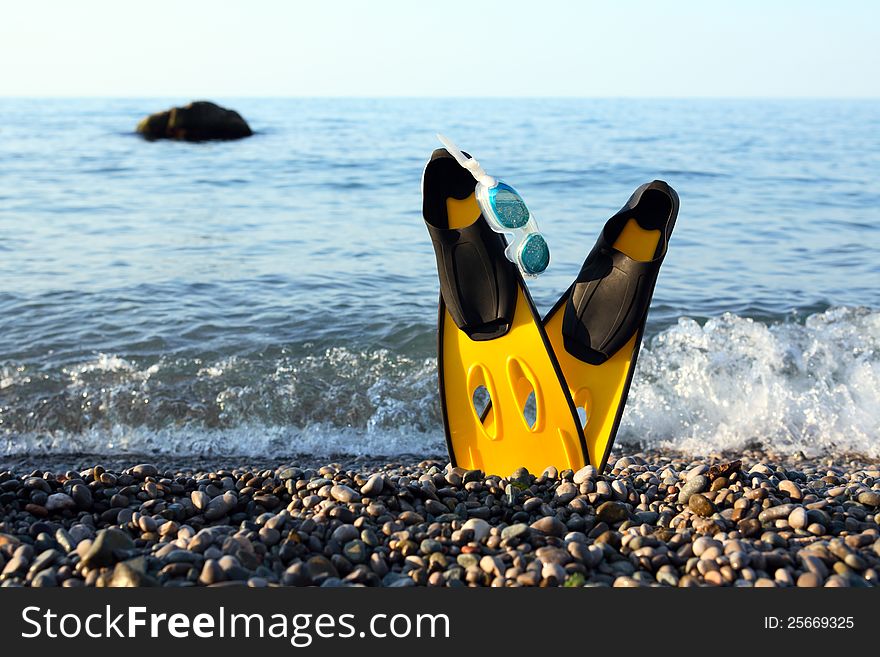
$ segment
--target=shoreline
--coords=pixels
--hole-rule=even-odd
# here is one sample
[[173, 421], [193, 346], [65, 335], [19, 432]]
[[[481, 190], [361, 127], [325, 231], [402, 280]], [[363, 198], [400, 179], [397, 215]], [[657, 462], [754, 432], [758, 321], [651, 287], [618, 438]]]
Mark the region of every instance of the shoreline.
[[[195, 454], [174, 455], [138, 452], [128, 452], [111, 455], [88, 452], [63, 452], [9, 455], [0, 455], [0, 472], [9, 471], [19, 473], [36, 470], [59, 473], [70, 470], [82, 471], [99, 464], [106, 469], [124, 470], [136, 464], [149, 463], [164, 471], [200, 473], [220, 469], [276, 469], [292, 466], [315, 469], [331, 464], [365, 470], [381, 468], [389, 464], [414, 466], [423, 461], [440, 462], [445, 467], [449, 462], [445, 451], [419, 453], [408, 453], [380, 456], [331, 453], [320, 457], [305, 453], [292, 453], [278, 457], [260, 456], [227, 456]], [[829, 467], [880, 468], [880, 458], [861, 453], [839, 452], [832, 455], [811, 456], [800, 452], [774, 452], [758, 445], [744, 448], [710, 452], [702, 458], [709, 463], [746, 459], [752, 462], [772, 462], [783, 467], [796, 468], [803, 463], [820, 464]], [[665, 448], [640, 448], [630, 445], [613, 446], [606, 470], [606, 475], [620, 458], [633, 455], [661, 462], [693, 460], [699, 458], [688, 452]]]
[[857, 456], [812, 458], [750, 450], [698, 458], [652, 450], [624, 456], [617, 450], [603, 475], [590, 466], [577, 472], [514, 473], [504, 478], [448, 467], [444, 460], [402, 455], [394, 459], [346, 456], [333, 465], [308, 457], [293, 460], [154, 457], [155, 465], [133, 454], [98, 458], [89, 454], [0, 458], [0, 586], [306, 586], [802, 586], [877, 586], [880, 579], [880, 464]]

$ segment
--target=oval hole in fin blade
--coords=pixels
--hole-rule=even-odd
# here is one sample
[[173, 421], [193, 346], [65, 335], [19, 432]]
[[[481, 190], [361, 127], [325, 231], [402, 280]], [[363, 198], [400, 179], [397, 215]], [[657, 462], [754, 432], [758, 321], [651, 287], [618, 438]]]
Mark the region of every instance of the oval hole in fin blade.
[[488, 390], [485, 385], [479, 385], [473, 392], [472, 401], [477, 417], [484, 418], [491, 402], [491, 398]]
[[522, 410], [523, 416], [527, 424], [531, 430], [534, 430], [537, 420], [537, 415], [536, 398], [534, 389], [529, 395]]
[[511, 392], [518, 405], [524, 425], [530, 432], [535, 433], [543, 431], [544, 417], [543, 400], [539, 383], [536, 376], [526, 363], [515, 357], [509, 357], [507, 363], [507, 374]]
[[592, 397], [588, 388], [583, 388], [578, 389], [573, 397], [573, 401], [582, 427], [585, 429], [590, 419], [590, 415], [592, 408]]
[[473, 418], [478, 432], [490, 440], [499, 440], [501, 433], [501, 415], [496, 408], [498, 401], [491, 376], [483, 365], [475, 362], [468, 371], [467, 380], [467, 387], [470, 397], [468, 401], [474, 414]]

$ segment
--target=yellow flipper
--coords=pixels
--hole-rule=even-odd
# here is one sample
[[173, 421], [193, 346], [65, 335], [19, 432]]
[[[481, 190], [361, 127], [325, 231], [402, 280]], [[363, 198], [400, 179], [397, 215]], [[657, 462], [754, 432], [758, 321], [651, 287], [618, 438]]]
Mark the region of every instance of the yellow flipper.
[[[489, 340], [474, 341], [456, 325], [441, 299], [440, 347], [439, 360], [442, 399], [448, 432], [450, 454], [457, 466], [505, 475], [522, 466], [538, 474], [549, 466], [578, 469], [587, 464], [588, 458], [574, 407], [563, 382], [549, 342], [528, 292], [521, 278], [518, 283], [515, 311], [509, 331], [503, 336]], [[446, 205], [449, 229], [465, 228], [481, 217], [476, 198], [472, 195], [462, 200], [447, 198]], [[485, 409], [474, 404], [475, 393], [483, 387], [492, 401]], [[530, 394], [534, 394], [535, 414], [531, 426], [524, 411]]]
[[[567, 353], [563, 343], [562, 326], [565, 305], [559, 305], [557, 311], [547, 316], [545, 326], [550, 342], [560, 364], [572, 398], [576, 407], [583, 410], [586, 421], [583, 427], [588, 451], [596, 467], [604, 466], [619, 419], [618, 414], [629, 380], [638, 343], [641, 339], [641, 331], [633, 335], [625, 345], [608, 360], [600, 365], [590, 365]], [[646, 262], [651, 260], [661, 236], [660, 230], [643, 230], [634, 219], [630, 219], [613, 246], [635, 260]]]
[[545, 329], [568, 386], [571, 397], [583, 420], [582, 426], [591, 462], [601, 471], [607, 462], [623, 412], [644, 330], [645, 322], [658, 271], [665, 255], [678, 212], [679, 200], [674, 190], [662, 181], [654, 181], [638, 188], [624, 208], [608, 221], [596, 246], [588, 257], [577, 279], [544, 319]]

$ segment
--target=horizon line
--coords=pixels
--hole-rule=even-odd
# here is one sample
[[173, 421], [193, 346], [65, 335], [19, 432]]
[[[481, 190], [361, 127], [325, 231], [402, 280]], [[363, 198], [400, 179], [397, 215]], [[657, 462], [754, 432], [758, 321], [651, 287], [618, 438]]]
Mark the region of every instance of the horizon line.
[[[186, 96], [193, 99], [206, 100], [211, 97], [216, 98], [268, 100], [459, 100], [463, 99], [472, 100], [763, 100], [784, 101], [788, 100], [839, 101], [863, 101], [880, 100], [880, 94], [871, 96], [827, 96], [791, 95], [781, 96], [759, 95], [739, 95], [735, 96], [695, 95], [645, 96], [631, 95], [558, 95], [510, 96], [449, 95], [438, 96], [424, 95], [287, 95], [269, 95], [257, 94], [231, 95], [221, 93], [210, 95]], [[176, 93], [107, 95], [103, 94], [88, 95], [46, 94], [12, 94], [0, 93], [0, 100], [122, 100], [163, 99], [182, 96]]]

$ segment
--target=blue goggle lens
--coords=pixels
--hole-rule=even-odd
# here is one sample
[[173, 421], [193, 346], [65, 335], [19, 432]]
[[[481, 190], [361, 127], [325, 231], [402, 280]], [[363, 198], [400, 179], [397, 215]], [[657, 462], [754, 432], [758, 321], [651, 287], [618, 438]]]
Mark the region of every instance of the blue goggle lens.
[[504, 228], [517, 229], [525, 226], [530, 217], [528, 209], [521, 197], [511, 188], [502, 183], [489, 190], [489, 199], [498, 221]]
[[550, 259], [549, 247], [543, 237], [537, 233], [533, 233], [526, 238], [520, 248], [519, 259], [524, 270], [528, 273], [533, 275], [537, 275], [541, 273], [548, 267]]

